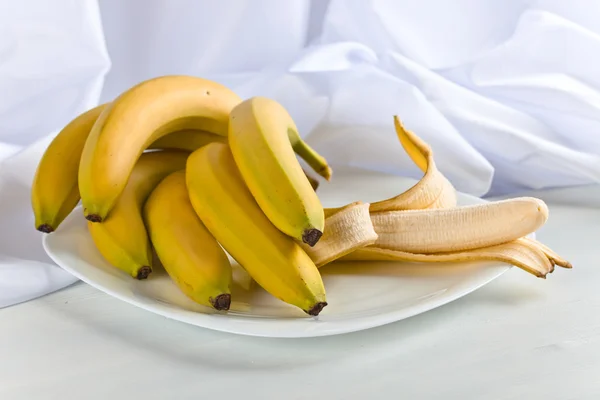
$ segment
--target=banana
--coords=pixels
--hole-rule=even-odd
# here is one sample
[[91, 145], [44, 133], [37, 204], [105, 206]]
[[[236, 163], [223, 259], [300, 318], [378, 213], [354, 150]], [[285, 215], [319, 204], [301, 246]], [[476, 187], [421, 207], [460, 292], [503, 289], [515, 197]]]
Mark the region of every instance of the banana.
[[[494, 247], [520, 240], [540, 227], [547, 219], [547, 209], [543, 201], [533, 198], [517, 198], [474, 206], [465, 206], [446, 209], [395, 211], [368, 213], [368, 206], [359, 202], [337, 209], [324, 209], [327, 217], [325, 222], [326, 230], [322, 240], [313, 248], [303, 247], [319, 268], [337, 259], [356, 260], [380, 260], [382, 254], [391, 259], [407, 261], [446, 261], [476, 259], [485, 259], [484, 254], [490, 259], [507, 261], [506, 251], [515, 252], [514, 246]], [[548, 248], [544, 248], [542, 252], [558, 265], [566, 263]], [[522, 259], [519, 265], [523, 268], [528, 260], [533, 260], [534, 269], [538, 258]], [[526, 245], [519, 242], [519, 249]], [[430, 255], [439, 257], [426, 257]]]
[[[313, 248], [303, 245], [304, 249], [319, 267], [338, 259], [354, 261], [359, 260], [392, 260], [414, 262], [443, 262], [489, 260], [504, 262], [517, 266], [539, 277], [544, 277], [554, 269], [554, 265], [571, 268], [571, 264], [540, 242], [525, 237], [546, 222], [548, 209], [541, 200], [530, 198], [519, 198], [478, 206], [456, 207], [456, 190], [436, 167], [430, 147], [415, 134], [405, 129], [395, 116], [395, 128], [401, 144], [416, 165], [425, 173], [422, 179], [406, 192], [392, 198], [373, 203], [368, 208], [370, 212], [365, 212], [365, 204], [358, 202], [335, 209], [325, 209], [325, 235]], [[412, 213], [407, 210], [422, 210]]]
[[99, 224], [88, 222], [88, 229], [96, 246], [99, 251], [109, 263], [138, 279], [146, 279], [152, 271], [152, 259], [151, 246], [142, 216], [142, 207], [151, 192], [163, 178], [173, 172], [184, 168], [189, 152], [175, 151], [158, 151], [144, 154], [140, 157], [133, 169], [127, 185], [117, 202], [109, 218]]
[[[38, 165], [32, 186], [32, 204], [35, 220], [35, 228], [41, 232], [48, 233], [55, 231], [63, 220], [75, 207], [80, 200], [78, 180], [78, 172], [81, 156], [85, 143], [92, 128], [98, 117], [108, 104], [102, 104], [79, 115], [63, 128], [53, 140], [44, 153]], [[176, 149], [192, 151], [208, 143], [215, 141], [226, 142], [226, 137], [198, 130], [185, 130], [167, 134], [150, 145], [148, 149]]]
[[225, 252], [199, 219], [191, 205], [186, 185], [185, 170], [182, 169], [166, 177], [151, 194], [144, 207], [144, 219], [157, 255], [168, 274], [183, 293], [195, 302], [220, 310], [229, 310], [231, 301], [230, 287], [232, 279], [232, 267]]
[[77, 173], [82, 149], [96, 119], [107, 105], [103, 104], [87, 111], [76, 117], [63, 128], [52, 141], [44, 153], [38, 165], [32, 185], [31, 198], [35, 221], [35, 228], [41, 232], [48, 233], [55, 231], [62, 222], [76, 206], [80, 199]]
[[475, 249], [505, 243], [525, 236], [535, 231], [546, 222], [548, 215], [548, 208], [542, 200], [530, 197], [521, 197], [475, 205], [463, 206], [446, 209], [394, 211], [371, 213], [371, 219], [378, 238], [372, 246], [380, 248], [415, 253], [427, 253], [450, 252]]
[[301, 157], [318, 173], [327, 179], [331, 178], [331, 170], [324, 159], [306, 144], [300, 137], [293, 120], [284, 107], [274, 100], [262, 97], [254, 97], [239, 103], [231, 112], [230, 116], [228, 140], [235, 161], [249, 189], [259, 206], [274, 225], [284, 233], [311, 246], [315, 245], [322, 235], [324, 227], [324, 212], [320, 201], [295, 156], [294, 151]]
[[510, 242], [466, 251], [432, 254], [418, 254], [394, 250], [376, 248], [360, 249], [341, 258], [342, 260], [355, 261], [398, 261], [428, 263], [451, 262], [494, 261], [502, 262], [514, 265], [535, 276], [545, 278], [548, 273], [553, 273], [555, 264], [564, 268], [573, 268], [570, 263], [536, 240], [528, 238], [520, 238]]
[[186, 180], [191, 202], [195, 211], [208, 229], [229, 254], [241, 265], [258, 284], [275, 297], [287, 303], [300, 308], [310, 315], [317, 316], [327, 304], [324, 284], [315, 264], [295, 240], [278, 230], [263, 213], [245, 184], [231, 153], [229, 146], [219, 143], [211, 143], [194, 152], [188, 159], [186, 170]]
[[200, 130], [227, 136], [229, 112], [242, 100], [232, 91], [214, 81], [188, 76], [164, 76], [145, 81], [124, 92], [103, 111], [94, 125], [84, 146], [79, 167], [79, 188], [86, 218], [93, 222], [100, 222], [106, 218], [123, 190], [133, 167], [140, 155], [151, 143], [172, 132], [189, 129]]

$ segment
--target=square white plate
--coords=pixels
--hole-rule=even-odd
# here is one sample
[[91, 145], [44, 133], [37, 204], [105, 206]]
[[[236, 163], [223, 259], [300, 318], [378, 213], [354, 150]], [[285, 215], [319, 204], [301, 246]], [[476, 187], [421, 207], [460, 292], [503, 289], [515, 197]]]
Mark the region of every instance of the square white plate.
[[[112, 296], [156, 314], [205, 328], [246, 335], [273, 337], [308, 337], [341, 334], [370, 328], [401, 320], [446, 304], [479, 288], [504, 273], [511, 266], [492, 262], [422, 264], [398, 262], [338, 262], [325, 266], [321, 270], [327, 292], [328, 305], [317, 319], [309, 317], [301, 311], [274, 298], [256, 285], [248, 291], [236, 284], [232, 289], [232, 304], [229, 313], [220, 313], [191, 301], [175, 286], [165, 272], [156, 267], [148, 280], [140, 281], [134, 279], [107, 263], [96, 249], [88, 232], [81, 208], [77, 208], [54, 233], [44, 237], [44, 247], [51, 258], [60, 266], [83, 281]], [[339, 206], [356, 200], [371, 201], [390, 197], [410, 187], [416, 181], [380, 174], [355, 171], [352, 175], [343, 175], [318, 189], [325, 207]], [[484, 200], [459, 193], [459, 204], [476, 204]]]

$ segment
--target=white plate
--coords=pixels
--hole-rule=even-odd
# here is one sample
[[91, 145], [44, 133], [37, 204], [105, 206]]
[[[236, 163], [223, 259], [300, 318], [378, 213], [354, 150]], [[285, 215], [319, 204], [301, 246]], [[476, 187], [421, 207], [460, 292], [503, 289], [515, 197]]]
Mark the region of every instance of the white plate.
[[[415, 264], [400, 262], [339, 262], [321, 268], [327, 292], [328, 305], [317, 319], [309, 317], [301, 311], [272, 297], [257, 286], [249, 292], [235, 285], [232, 290], [232, 305], [229, 313], [221, 314], [193, 302], [183, 295], [164, 272], [156, 269], [147, 281], [137, 281], [109, 265], [97, 251], [88, 232], [82, 212], [79, 207], [66, 220], [54, 234], [44, 236], [44, 247], [51, 258], [60, 266], [83, 281], [108, 294], [126, 302], [163, 316], [205, 328], [246, 335], [272, 337], [309, 337], [339, 334], [366, 329], [401, 320], [446, 304], [479, 288], [499, 276], [511, 267], [505, 264], [488, 262], [466, 263]], [[346, 204], [356, 200], [372, 201], [393, 196], [415, 183], [411, 180], [372, 173], [356, 173], [339, 177], [329, 184], [323, 184], [318, 192], [326, 207]], [[459, 194], [459, 203], [464, 204], [482, 203], [481, 199]]]

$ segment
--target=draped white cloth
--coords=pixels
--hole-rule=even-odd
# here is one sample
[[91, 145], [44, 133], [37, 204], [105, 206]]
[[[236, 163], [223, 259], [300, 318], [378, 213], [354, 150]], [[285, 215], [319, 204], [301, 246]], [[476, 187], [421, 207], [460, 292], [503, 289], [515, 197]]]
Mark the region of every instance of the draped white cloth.
[[328, 0], [228, 0], [224, 1], [168, 0], [90, 0], [68, 1], [24, 0], [0, 3], [0, 213], [0, 307], [24, 301], [64, 287], [76, 280], [52, 264], [41, 247], [41, 236], [33, 228], [29, 192], [37, 161], [54, 134], [72, 118], [102, 101], [108, 101], [140, 80], [166, 74], [190, 74], [217, 80], [237, 91], [244, 98], [256, 95], [270, 96], [282, 102], [294, 117], [304, 137], [335, 166], [349, 165], [417, 178], [418, 171], [405, 156], [394, 134], [392, 119], [394, 114], [433, 146], [439, 167], [459, 190], [477, 195], [510, 194], [524, 190], [597, 183], [600, 179], [600, 4], [597, 0]]

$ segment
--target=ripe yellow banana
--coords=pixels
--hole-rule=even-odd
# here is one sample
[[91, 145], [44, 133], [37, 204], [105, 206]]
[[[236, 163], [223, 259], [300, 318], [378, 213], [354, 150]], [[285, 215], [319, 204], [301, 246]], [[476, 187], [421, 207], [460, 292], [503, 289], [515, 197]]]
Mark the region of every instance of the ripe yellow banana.
[[83, 149], [79, 170], [79, 178], [80, 192], [86, 218], [93, 222], [100, 222], [106, 218], [125, 186], [135, 162], [147, 147], [161, 137], [173, 132], [188, 129], [201, 130], [221, 135], [227, 135], [229, 113], [241, 100], [233, 91], [213, 81], [189, 76], [165, 76], [145, 81], [124, 92], [105, 109], [95, 123]]
[[106, 106], [102, 104], [81, 114], [64, 127], [52, 141], [44, 153], [38, 165], [33, 182], [31, 194], [32, 206], [35, 219], [35, 229], [45, 233], [52, 233], [70, 213], [80, 200], [77, 176], [82, 149], [95, 121]]
[[315, 245], [322, 235], [324, 227], [324, 212], [320, 201], [311, 185], [294, 153], [294, 150], [318, 173], [329, 179], [332, 172], [325, 160], [312, 149], [301, 139], [292, 118], [282, 105], [275, 101], [264, 97], [255, 97], [242, 102], [232, 109], [230, 116], [228, 141], [235, 161], [250, 191], [263, 211], [272, 223], [284, 233], [311, 246]]
[[166, 177], [151, 194], [144, 207], [144, 219], [157, 255], [169, 275], [182, 292], [194, 301], [221, 310], [229, 310], [231, 299], [230, 285], [232, 280], [232, 268], [226, 253], [200, 220], [191, 205], [186, 184], [185, 171], [183, 169]]
[[151, 244], [142, 217], [142, 207], [152, 190], [158, 185], [161, 180], [171, 173], [184, 168], [189, 152], [177, 151], [158, 151], [143, 154], [139, 159], [133, 169], [126, 187], [108, 218], [100, 224], [88, 222], [88, 228], [97, 248], [109, 263], [138, 279], [146, 279], [152, 271], [152, 261]]
[[297, 242], [277, 229], [263, 213], [246, 186], [227, 145], [219, 143], [211, 143], [194, 152], [188, 159], [186, 170], [186, 179], [191, 202], [197, 214], [208, 229], [225, 249], [249, 274], [257, 283], [274, 296], [305, 311], [309, 315], [317, 316], [327, 304], [325, 289], [319, 272], [314, 263]]

